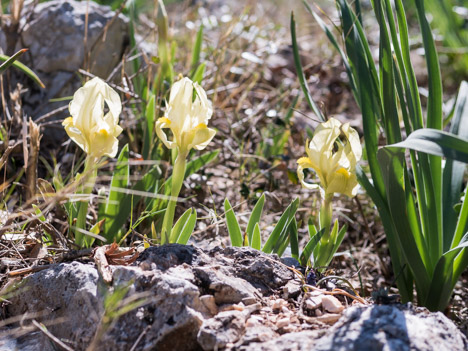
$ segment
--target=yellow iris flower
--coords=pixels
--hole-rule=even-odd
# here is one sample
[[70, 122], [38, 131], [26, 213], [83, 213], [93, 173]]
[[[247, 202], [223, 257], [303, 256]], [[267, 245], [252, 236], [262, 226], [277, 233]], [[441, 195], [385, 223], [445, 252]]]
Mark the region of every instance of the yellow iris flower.
[[[171, 149], [177, 148], [180, 153], [186, 156], [191, 149], [202, 150], [207, 146], [214, 136], [216, 131], [206, 126], [212, 114], [212, 108], [211, 103], [207, 98], [206, 94], [202, 87], [196, 82], [192, 82], [189, 78], [185, 77], [173, 84], [171, 88], [170, 96], [164, 117], [158, 119], [156, 123], [156, 132], [158, 136], [167, 147]], [[163, 129], [168, 128], [172, 131], [173, 137], [173, 141], [169, 140], [167, 135]]]
[[[326, 122], [319, 125], [315, 131], [312, 140], [306, 144], [306, 149], [307, 157], [302, 157], [297, 161], [298, 165], [297, 172], [299, 180], [303, 186], [310, 189], [314, 189], [319, 187], [317, 184], [311, 184], [304, 181], [304, 175], [303, 170], [308, 168], [314, 170], [320, 181], [320, 187], [324, 194], [324, 198], [335, 193], [340, 193], [352, 197], [356, 195], [358, 186], [355, 170], [356, 164], [361, 158], [362, 150], [358, 133], [354, 129], [350, 127], [349, 123], [341, 124], [338, 120], [331, 118]], [[337, 140], [340, 136], [344, 137], [341, 143]]]
[[[70, 102], [69, 109], [71, 116], [65, 119], [62, 124], [71, 139], [92, 158], [97, 159], [105, 155], [111, 157], [115, 157], [118, 150], [118, 142], [117, 137], [122, 132], [122, 128], [118, 124], [119, 116], [121, 112], [122, 108], [120, 97], [111, 87], [98, 77], [95, 77], [74, 93], [73, 100]], [[104, 114], [105, 103], [108, 108], [108, 112]]]

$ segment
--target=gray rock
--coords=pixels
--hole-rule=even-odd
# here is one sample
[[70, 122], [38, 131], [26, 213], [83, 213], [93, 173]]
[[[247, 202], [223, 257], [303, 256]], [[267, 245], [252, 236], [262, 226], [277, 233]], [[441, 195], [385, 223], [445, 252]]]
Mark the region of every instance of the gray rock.
[[[85, 350], [98, 334], [97, 350], [173, 350], [209, 350], [216, 349], [254, 351], [306, 350], [333, 351], [373, 350], [418, 351], [441, 350], [460, 351], [468, 348], [466, 337], [442, 313], [431, 313], [426, 310], [408, 305], [376, 305], [351, 307], [344, 311], [341, 319], [332, 328], [292, 333], [278, 330], [276, 313], [264, 305], [269, 304], [262, 298], [274, 293], [274, 298], [282, 295], [289, 279], [294, 279], [294, 275], [274, 256], [270, 256], [249, 248], [216, 248], [205, 252], [195, 247], [174, 244], [146, 249], [133, 266], [113, 266], [113, 286], [104, 285], [94, 265], [76, 262], [60, 264], [25, 278], [16, 293], [4, 307], [3, 319], [23, 315], [25, 322], [0, 329], [0, 350], [48, 351], [58, 349], [51, 340], [28, 322], [32, 318], [47, 326], [48, 331], [76, 350]], [[121, 308], [129, 306], [132, 298], [143, 299], [143, 303], [129, 309], [125, 314], [117, 313], [105, 324], [105, 302], [123, 287], [127, 289]], [[217, 306], [221, 301], [239, 302], [237, 309], [216, 313], [227, 306]], [[252, 295], [260, 302], [243, 308], [241, 301], [254, 302]], [[312, 328], [313, 324], [306, 325], [302, 328]], [[208, 299], [212, 304], [207, 306]]]
[[[85, 29], [86, 13], [88, 15], [87, 41], [86, 45], [91, 54], [89, 62], [91, 72], [105, 78], [119, 62], [123, 49], [128, 26], [126, 18], [121, 15], [117, 16], [106, 6], [99, 5], [94, 2], [81, 2], [73, 0], [54, 0], [36, 5], [28, 23], [23, 15], [21, 26], [25, 26], [21, 38], [24, 46], [29, 48], [33, 61], [33, 66], [35, 70], [45, 73], [50, 73], [62, 71], [74, 73], [78, 68], [82, 67], [85, 57]], [[26, 6], [25, 13], [30, 9]]]
[[197, 339], [199, 343], [204, 350], [215, 350], [225, 348], [228, 344], [232, 344], [238, 341], [244, 333], [245, 327], [246, 313], [239, 311], [226, 311], [218, 313], [215, 317], [205, 321], [199, 331]]
[[289, 333], [281, 336], [275, 339], [264, 342], [258, 343], [254, 343], [244, 346], [239, 347], [239, 351], [308, 351], [315, 350], [314, 346], [316, 339], [324, 332], [314, 331], [301, 331], [303, 332]]
[[466, 338], [449, 319], [439, 312], [431, 313], [422, 308], [415, 308], [408, 304], [406, 305], [387, 305], [357, 306], [347, 309], [340, 320], [328, 331], [326, 335], [317, 341], [314, 346], [314, 350], [321, 351], [329, 350], [344, 351], [356, 351], [360, 350], [377, 351], [391, 350], [396, 351], [430, 351], [434, 350], [467, 351], [468, 343]]
[[[98, 292], [98, 272], [92, 265], [86, 265], [76, 262], [68, 264], [61, 264], [53, 268], [36, 273], [25, 279], [19, 287], [15, 296], [11, 298], [12, 303], [7, 307], [8, 315], [13, 316], [24, 315], [26, 320], [33, 318], [45, 324], [52, 333], [59, 338], [70, 340], [72, 347], [83, 348], [92, 340], [96, 327], [100, 320], [102, 312], [102, 301]], [[19, 338], [20, 349], [32, 348], [34, 344], [38, 350], [53, 350], [49, 341], [43, 333], [33, 333], [27, 337]], [[30, 338], [34, 339], [36, 344], [31, 343]], [[39, 313], [40, 317], [34, 315]]]
[[[41, 79], [47, 88], [41, 89], [23, 74], [16, 77], [19, 82], [28, 90], [23, 96], [23, 106], [26, 113], [35, 119], [55, 109], [67, 106], [68, 102], [48, 102], [53, 98], [71, 96], [82, 84], [76, 72], [81, 68], [88, 69], [90, 73], [106, 79], [120, 61], [128, 42], [128, 19], [120, 13], [117, 17], [110, 7], [99, 5], [92, 1], [58, 0], [54, 0], [37, 4], [32, 12], [32, 0], [24, 7], [20, 25], [23, 29], [16, 50], [24, 47], [29, 48], [28, 52], [22, 56], [21, 61], [30, 67]], [[44, 132], [47, 140], [50, 136], [53, 140], [65, 136], [61, 129], [47, 128]], [[86, 51], [84, 42], [86, 13], [88, 13], [88, 25]], [[67, 110], [54, 116], [57, 119], [67, 117], [69, 112]], [[0, 38], [0, 45], [5, 52], [5, 38]], [[17, 74], [18, 70], [10, 70]], [[90, 53], [88, 58], [86, 52]]]
[[[261, 292], [247, 281], [236, 276], [237, 272], [248, 269], [242, 266], [244, 256], [250, 260], [267, 261], [269, 266], [264, 270], [282, 272], [281, 277], [272, 285], [278, 285], [284, 277], [280, 262], [252, 248], [218, 249], [205, 252], [193, 247], [173, 244], [147, 249], [133, 266], [113, 266], [113, 284], [110, 288], [103, 284], [94, 265], [80, 263], [62, 264], [32, 275], [24, 280], [21, 291], [10, 299], [11, 303], [6, 308], [6, 317], [18, 316], [33, 311], [47, 311], [47, 316], [37, 316], [37, 320], [48, 325], [48, 330], [76, 350], [84, 350], [92, 341], [99, 326], [103, 326], [101, 318], [104, 313], [104, 301], [121, 287], [127, 287], [129, 297], [144, 293], [145, 304], [115, 318], [106, 328], [97, 345], [98, 350], [127, 350], [136, 344], [135, 350], [197, 350], [201, 348], [197, 338], [200, 329], [205, 349], [210, 343], [221, 344], [232, 343], [243, 336], [246, 316], [253, 311], [247, 309], [243, 312], [233, 311], [219, 313], [211, 320], [212, 313], [201, 300], [200, 296], [213, 295], [223, 303], [231, 303], [262, 296]], [[28, 350], [53, 350], [52, 344], [43, 334], [35, 332], [27, 335], [16, 343], [19, 349], [26, 349], [26, 345], [34, 345], [38, 348], [28, 346]], [[224, 335], [211, 340], [215, 326], [226, 322]], [[241, 293], [243, 289], [249, 293]], [[276, 263], [279, 267], [273, 268]]]

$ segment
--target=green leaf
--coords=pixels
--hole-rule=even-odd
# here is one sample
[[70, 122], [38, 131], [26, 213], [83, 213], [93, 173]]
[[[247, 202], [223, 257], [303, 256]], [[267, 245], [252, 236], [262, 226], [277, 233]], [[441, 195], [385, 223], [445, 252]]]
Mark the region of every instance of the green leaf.
[[450, 133], [434, 129], [425, 128], [423, 129], [419, 129], [410, 134], [404, 141], [387, 146], [387, 148], [396, 147], [401, 148], [405, 148], [433, 155], [446, 157], [455, 160], [468, 163], [468, 140], [457, 136]]
[[289, 234], [291, 250], [291, 256], [297, 260], [299, 260], [299, 247], [298, 236], [297, 223], [295, 218], [294, 218], [289, 227]]
[[1, 74], [8, 68], [12, 65], [13, 65], [16, 60], [29, 49], [21, 49], [13, 55], [14, 56], [9, 57], [5, 55], [0, 55], [0, 60], [5, 61], [4, 63], [0, 65], [0, 74]]
[[16, 61], [18, 57], [28, 50], [26, 49], [22, 49], [16, 53], [11, 57], [4, 55], [0, 55], [0, 61], [5, 61], [0, 67], [0, 75], [11, 65], [16, 68], [20, 70], [33, 80], [37, 84], [42, 88], [45, 88], [45, 86], [38, 76], [29, 68], [25, 65], [20, 62]]
[[206, 63], [201, 63], [203, 64], [200, 64], [194, 72], [194, 73], [191, 78], [193, 82], [198, 82], [196, 83], [201, 84], [203, 79], [204, 74], [206, 67]]
[[237, 247], [242, 247], [243, 243], [243, 239], [240, 227], [234, 212], [230, 203], [227, 197], [224, 202], [225, 213], [226, 219], [226, 223], [230, 238], [232, 246]]
[[257, 250], [261, 250], [261, 234], [258, 222], [255, 225], [254, 229], [251, 243], [251, 247]]
[[[462, 189], [466, 164], [458, 161], [447, 159], [443, 171], [443, 217], [444, 253], [452, 246], [452, 242], [455, 237], [455, 230], [459, 214], [454, 210], [454, 206], [460, 202], [460, 196]], [[468, 82], [462, 82], [458, 94], [454, 110], [450, 132], [462, 138], [468, 139]], [[459, 231], [457, 241], [461, 238], [462, 231]]]
[[185, 174], [185, 179], [199, 170], [204, 166], [209, 163], [216, 158], [220, 151], [221, 150], [215, 150], [206, 153], [196, 158], [195, 158], [187, 163]]
[[189, 239], [192, 234], [196, 224], [197, 218], [197, 214], [195, 209], [191, 208], [184, 212], [184, 213], [179, 219], [174, 226], [171, 233], [170, 239], [170, 243], [174, 243], [182, 244], [186, 245]]
[[311, 237], [310, 239], [304, 248], [300, 256], [300, 260], [299, 260], [302, 266], [306, 266], [313, 252], [320, 241], [325, 232], [325, 228], [323, 228], [318, 232], [313, 233], [313, 231], [310, 231], [311, 226], [309, 226], [309, 234]]
[[[129, 177], [130, 173], [129, 166], [129, 149], [127, 144], [122, 149], [118, 157], [117, 163], [112, 178], [109, 193], [105, 205], [99, 207], [99, 215], [98, 217], [100, 220], [105, 219], [104, 228], [103, 227], [104, 236], [109, 242], [118, 241], [120, 240], [121, 221], [117, 219], [122, 217], [121, 209], [126, 196], [123, 192], [119, 191], [119, 189], [127, 189], [129, 186]], [[128, 218], [125, 215], [125, 220]]]
[[285, 237], [285, 233], [287, 233], [288, 228], [292, 220], [293, 220], [299, 204], [299, 200], [297, 197], [287, 208], [280, 218], [278, 222], [269, 237], [262, 250], [263, 252], [268, 253], [272, 253], [277, 245], [282, 243], [280, 239]]
[[424, 304], [430, 311], [439, 311], [444, 309], [449, 302], [453, 290], [452, 281], [457, 280], [459, 276], [454, 276], [454, 262], [456, 258], [462, 250], [466, 250], [468, 246], [468, 232], [461, 241], [459, 245], [443, 254], [440, 258], [435, 269], [432, 281]]
[[156, 95], [152, 94], [146, 106], [145, 117], [146, 123], [146, 127], [144, 136], [143, 149], [143, 156], [145, 160], [149, 158], [151, 146], [152, 145], [154, 136], [153, 135], [155, 110], [155, 105]]
[[262, 213], [264, 205], [265, 199], [265, 195], [263, 194], [257, 202], [252, 211], [247, 227], [246, 232], [249, 243], [253, 242], [252, 241], [253, 233], [255, 226], [255, 224], [259, 223]]
[[200, 27], [197, 33], [196, 40], [192, 51], [191, 72], [192, 80], [194, 80], [193, 77], [195, 73], [197, 66], [199, 66], [201, 50], [202, 49], [203, 37], [203, 25], [200, 25]]
[[404, 173], [403, 166], [404, 155], [402, 151], [387, 149], [389, 148], [383, 148], [379, 150], [378, 155], [384, 177], [390, 212], [395, 226], [400, 246], [411, 269], [419, 291], [427, 293], [430, 282], [430, 266], [429, 251], [424, 242], [416, 242], [414, 232], [413, 234], [414, 226], [409, 222], [413, 219], [408, 218], [407, 204], [404, 179], [403, 174]]

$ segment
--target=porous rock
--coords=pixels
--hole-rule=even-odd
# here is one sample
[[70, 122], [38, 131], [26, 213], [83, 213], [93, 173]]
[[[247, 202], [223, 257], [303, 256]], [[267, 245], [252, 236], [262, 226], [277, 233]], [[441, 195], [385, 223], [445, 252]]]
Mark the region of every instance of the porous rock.
[[[206, 350], [217, 349], [250, 351], [309, 350], [327, 351], [378, 350], [424, 351], [437, 350], [465, 351], [468, 347], [467, 339], [443, 313], [431, 313], [426, 310], [408, 305], [382, 305], [354, 306], [343, 311], [341, 319], [328, 329], [287, 332], [289, 315], [277, 316], [266, 304], [281, 295], [288, 278], [294, 280], [294, 275], [276, 258], [248, 248], [219, 248], [203, 251], [195, 247], [172, 244], [147, 249], [132, 266], [112, 266], [113, 280], [111, 287], [104, 284], [94, 265], [77, 262], [59, 264], [25, 278], [17, 291], [4, 306], [5, 318], [24, 316], [23, 326], [31, 328], [29, 334], [16, 337], [3, 337], [22, 331], [19, 323], [0, 330], [0, 350], [50, 351], [57, 348], [45, 334], [30, 325], [29, 319], [33, 318], [46, 325], [49, 332], [77, 351], [87, 349], [99, 328], [102, 332], [96, 350], [176, 350]], [[143, 298], [145, 303], [116, 318], [103, 329], [104, 300], [123, 287], [128, 289], [126, 298]], [[230, 286], [225, 296], [233, 301], [238, 299], [239, 281], [261, 302], [246, 307], [240, 301], [238, 305], [217, 305], [215, 296], [218, 292], [213, 285]], [[215, 305], [207, 307], [208, 300]], [[130, 301], [123, 300], [125, 307]], [[31, 312], [39, 312], [32, 317]]]
[[411, 304], [403, 305], [389, 305], [354, 306], [345, 310], [340, 320], [321, 338], [314, 344], [314, 350], [321, 351], [329, 350], [344, 351], [356, 351], [360, 350], [377, 351], [391, 350], [406, 351], [425, 351], [440, 350], [463, 351], [468, 350], [468, 343], [466, 338], [449, 319], [440, 312], [432, 313], [422, 308], [414, 308]]
[[[36, 5], [32, 15], [26, 23], [21, 24], [25, 26], [22, 35], [22, 44], [29, 48], [30, 52], [34, 59], [34, 67], [39, 71], [46, 73], [61, 71], [73, 72], [82, 65], [85, 58], [85, 44], [91, 52], [89, 65], [93, 72], [108, 75], [118, 62], [123, 48], [123, 43], [128, 27], [126, 18], [121, 15], [117, 16], [109, 7], [99, 5], [92, 1], [86, 2], [81, 2], [73, 0], [54, 0]], [[86, 15], [88, 20], [86, 43], [85, 36]], [[26, 22], [25, 15], [22, 22]]]
[[[259, 286], [264, 288], [266, 294], [276, 286], [281, 291], [280, 282], [286, 279], [287, 273], [276, 258], [248, 248], [217, 249], [205, 252], [194, 247], [174, 244], [147, 249], [133, 266], [112, 266], [113, 274], [112, 286], [108, 287], [102, 282], [94, 265], [76, 262], [60, 264], [32, 275], [24, 279], [21, 291], [10, 299], [11, 303], [6, 308], [6, 317], [12, 317], [35, 311], [47, 311], [47, 316], [37, 316], [37, 321], [46, 324], [50, 332], [76, 350], [84, 350], [92, 342], [104, 311], [104, 300], [123, 287], [128, 288], [127, 297], [142, 295], [145, 304], [117, 318], [106, 328], [97, 345], [98, 350], [127, 350], [136, 344], [135, 350], [198, 350], [209, 345], [228, 345], [244, 335], [246, 317], [252, 312], [247, 308], [243, 312], [234, 310], [219, 313], [213, 317], [213, 313], [199, 297], [212, 295], [215, 300], [219, 291], [216, 286], [224, 288], [223, 303], [237, 301], [245, 296], [239, 293], [245, 288], [250, 298], [260, 298], [263, 294], [249, 282], [236, 276], [238, 271], [245, 271], [243, 256], [247, 257], [249, 262], [254, 260], [268, 262], [267, 272], [279, 271], [281, 276], [269, 283], [264, 278]], [[32, 333], [17, 341], [16, 348], [21, 349], [48, 351], [53, 349], [51, 342], [43, 333]], [[227, 327], [222, 336], [212, 335], [219, 323]], [[275, 262], [280, 267], [274, 268]]]
[[204, 350], [213, 350], [223, 348], [238, 341], [244, 333], [245, 329], [246, 313], [239, 311], [224, 311], [226, 312], [221, 312], [213, 318], [206, 320], [200, 329], [197, 339], [199, 343]]

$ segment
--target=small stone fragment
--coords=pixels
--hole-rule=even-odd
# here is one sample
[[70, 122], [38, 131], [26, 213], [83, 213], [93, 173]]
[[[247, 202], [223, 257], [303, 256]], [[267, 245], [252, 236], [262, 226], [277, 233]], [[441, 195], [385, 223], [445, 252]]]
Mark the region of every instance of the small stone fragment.
[[287, 318], [283, 318], [277, 321], [276, 324], [277, 328], [280, 328], [278, 329], [285, 327], [289, 325], [291, 321], [290, 322], [290, 318], [286, 317]]
[[272, 307], [273, 311], [277, 311], [282, 309], [282, 307], [287, 305], [287, 302], [283, 299], [277, 299], [273, 302]]
[[331, 295], [325, 295], [321, 297], [322, 301], [322, 304], [325, 311], [332, 313], [339, 313], [343, 311], [344, 307], [338, 299]]
[[317, 317], [317, 320], [323, 323], [331, 325], [335, 324], [339, 319], [341, 316], [341, 314], [337, 314], [327, 313], [319, 317]]
[[253, 297], [247, 297], [243, 299], [242, 298], [242, 303], [247, 306], [250, 305], [252, 305], [256, 303], [258, 301]]
[[215, 302], [215, 299], [213, 295], [204, 295], [199, 297], [204, 306], [209, 310], [212, 315], [216, 315], [218, 312], [218, 307]]
[[287, 299], [290, 298], [296, 298], [300, 295], [301, 291], [301, 283], [295, 280], [290, 280], [283, 288], [283, 298]]
[[306, 309], [310, 310], [314, 310], [322, 306], [322, 297], [318, 296], [319, 297], [310, 297], [305, 301], [305, 305]]
[[315, 315], [318, 317], [322, 316], [323, 314], [323, 313], [320, 309], [316, 309], [315, 311]]
[[245, 307], [241, 304], [226, 304], [228, 305], [224, 305], [220, 307], [219, 308], [219, 312], [232, 311], [244, 311]]
[[243, 313], [238, 311], [224, 311], [226, 312], [221, 312], [216, 316], [210, 319], [205, 320], [198, 333], [197, 340], [201, 347], [205, 350], [212, 350], [226, 347], [228, 344], [237, 342], [243, 334], [245, 330], [245, 317]]

